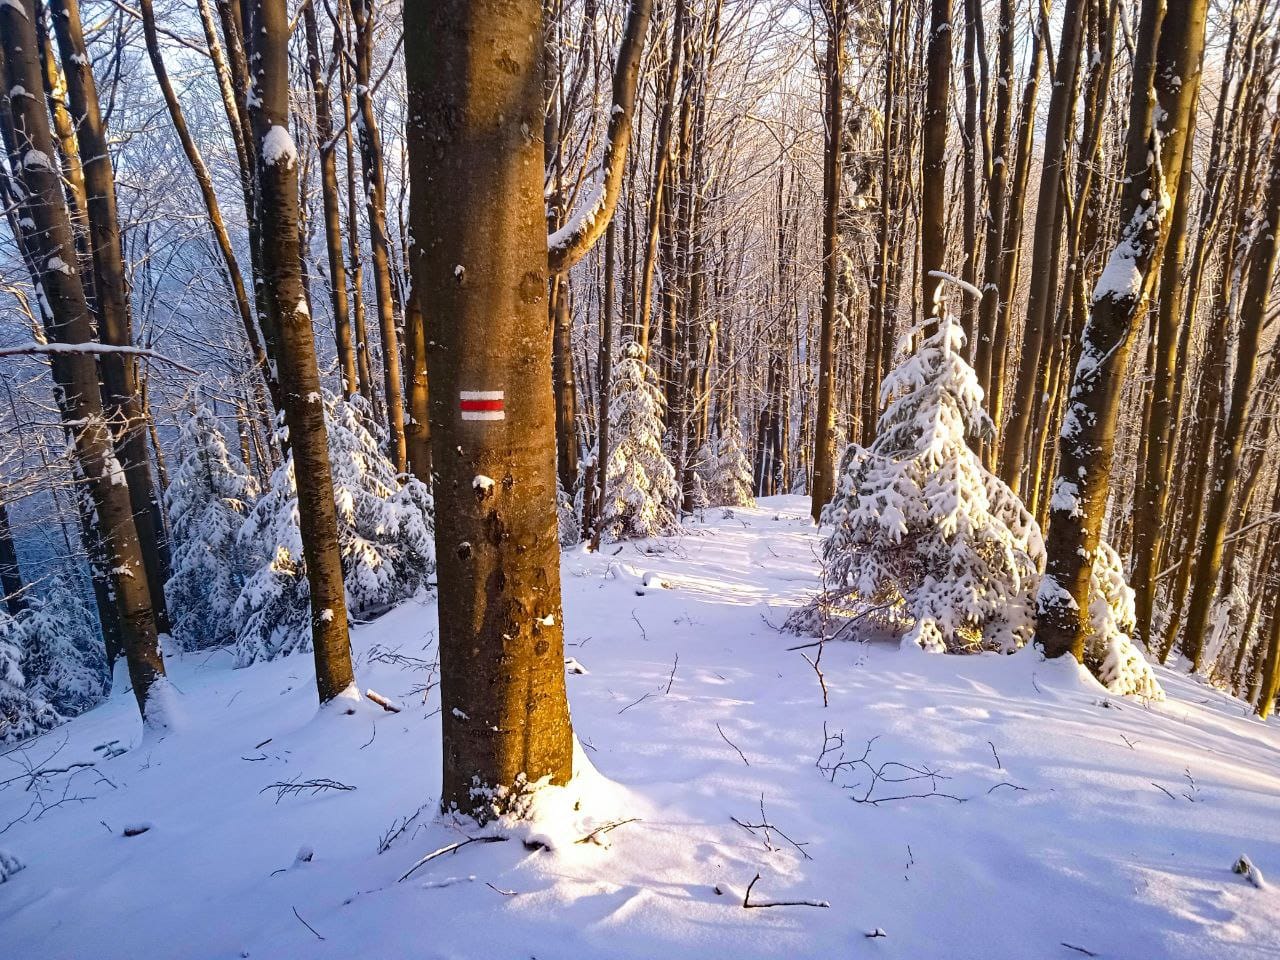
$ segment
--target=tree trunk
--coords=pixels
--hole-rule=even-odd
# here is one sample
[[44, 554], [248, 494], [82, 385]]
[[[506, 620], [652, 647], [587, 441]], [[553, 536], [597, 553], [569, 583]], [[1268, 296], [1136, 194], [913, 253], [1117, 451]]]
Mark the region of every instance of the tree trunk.
[[[1001, 477], [1016, 494], [1020, 494], [1033, 414], [1040, 408], [1042, 392], [1036, 392], [1041, 379], [1042, 356], [1049, 331], [1056, 271], [1064, 211], [1061, 197], [1067, 141], [1074, 112], [1085, 0], [1067, 0], [1047, 121], [1035, 223], [1023, 347], [1012, 408], [1001, 451]], [[1135, 98], [1146, 98], [1148, 89], [1135, 80]]]
[[[1156, 105], [1147, 92], [1154, 87], [1163, 96], [1190, 87], [1203, 43], [1205, 0], [1171, 0], [1167, 19], [1163, 0], [1144, 0], [1136, 55], [1126, 158], [1127, 179], [1122, 193], [1122, 231], [1092, 298], [1092, 314], [1083, 333], [1081, 355], [1074, 373], [1059, 448], [1059, 468], [1051, 499], [1046, 572], [1039, 598], [1037, 639], [1048, 657], [1070, 653], [1082, 661], [1086, 638], [1092, 629], [1089, 616], [1092, 563], [1098, 547], [1107, 500], [1120, 397], [1133, 338], [1141, 326], [1166, 233], [1166, 192], [1171, 185], [1162, 168], [1161, 150], [1180, 159], [1191, 118], [1189, 101], [1181, 114], [1168, 117], [1172, 127], [1161, 144], [1152, 121]], [[1175, 49], [1185, 45], [1197, 54], [1184, 61], [1184, 73], [1157, 71], [1157, 37]]]
[[[5, 124], [9, 165], [21, 187], [20, 213], [26, 247], [39, 272], [41, 315], [49, 341], [74, 347], [92, 341], [91, 317], [76, 263], [71, 223], [61, 189], [60, 175], [50, 160], [56, 154], [45, 105], [33, 95], [10, 98], [8, 91], [42, 89], [41, 66], [35, 27], [38, 11], [33, 0], [0, 5], [0, 68], [5, 93], [0, 96], [0, 111], [9, 115]], [[145, 724], [156, 729], [168, 726], [162, 697], [151, 700], [152, 687], [163, 678], [164, 667], [147, 578], [134, 573], [145, 569], [126, 481], [105, 418], [94, 358], [88, 353], [70, 352], [51, 356], [58, 402], [66, 425], [74, 434], [75, 456], [84, 481], [88, 485], [108, 555], [111, 583], [120, 615], [123, 640], [135, 696]]]
[[320, 382], [310, 315], [303, 293], [299, 254], [297, 150], [289, 133], [290, 122], [288, 45], [290, 29], [285, 0], [251, 0], [255, 97], [250, 108], [257, 149], [259, 208], [262, 217], [264, 304], [279, 338], [278, 366], [283, 407], [294, 461], [300, 529], [309, 587], [317, 690], [322, 705], [354, 688], [336, 512]]
[[834, 376], [838, 289], [840, 266], [838, 217], [840, 202], [844, 142], [843, 83], [844, 44], [847, 26], [847, 6], [845, 0], [832, 0], [829, 6], [824, 4], [827, 33], [824, 73], [825, 111], [825, 133], [822, 238], [822, 297], [819, 342], [819, 373], [811, 485], [811, 515], [815, 523], [820, 522], [822, 511], [834, 494], [835, 389]]
[[572, 776], [572, 736], [565, 690], [556, 510], [555, 415], [550, 379], [551, 349], [545, 302], [548, 266], [543, 191], [541, 0], [521, 0], [483, 9], [465, 0], [409, 0], [405, 8], [414, 276], [424, 311], [432, 315], [434, 332], [428, 358], [437, 515], [436, 534], [440, 593], [451, 601], [439, 608], [443, 753], [442, 807], [485, 821], [516, 804], [520, 793], [544, 778], [561, 785]]
[[926, 59], [926, 87], [923, 119], [920, 206], [921, 289], [925, 314], [935, 316], [940, 308], [937, 299], [942, 284], [930, 274], [945, 269], [946, 249], [946, 147], [952, 59], [952, 0], [930, 0], [931, 19]]
[[[50, 7], [59, 45], [83, 165], [99, 339], [107, 345], [133, 347], [129, 298], [117, 210], [113, 170], [105, 127], [100, 112], [97, 91], [83, 35], [78, 0], [51, 0]], [[166, 633], [170, 625], [163, 591], [169, 576], [169, 549], [164, 533], [161, 507], [152, 478], [147, 443], [147, 417], [143, 408], [135, 358], [127, 354], [107, 353], [100, 358], [104, 403], [126, 477], [158, 629]]]
[[340, 214], [340, 205], [336, 169], [336, 138], [333, 128], [328, 85], [321, 63], [318, 30], [313, 3], [306, 3], [302, 12], [306, 37], [308, 68], [315, 109], [315, 123], [319, 161], [325, 238], [329, 270], [329, 280], [337, 356], [341, 373], [342, 393], [346, 400], [358, 391], [355, 350], [351, 326]]
[[15, 544], [5, 503], [0, 500], [0, 592], [10, 615], [16, 617], [26, 608], [25, 585], [22, 576]]
[[372, 0], [352, 0], [351, 7], [356, 30], [355, 59], [355, 88], [359, 119], [357, 130], [363, 168], [375, 290], [383, 357], [385, 416], [389, 437], [388, 455], [398, 472], [406, 468], [405, 433], [399, 345], [392, 286], [386, 216], [384, 155], [373, 97], [371, 73], [374, 15]]
[[1184, 628], [1184, 653], [1191, 660], [1193, 672], [1201, 668], [1206, 628], [1221, 566], [1226, 532], [1226, 516], [1235, 489], [1243, 446], [1250, 393], [1275, 272], [1280, 233], [1280, 120], [1272, 124], [1272, 151], [1269, 180], [1263, 209], [1249, 253], [1246, 285], [1240, 304], [1240, 326], [1236, 346], [1230, 402], [1218, 441], [1219, 452], [1215, 464], [1204, 521], [1205, 538], [1197, 558], [1190, 601]]

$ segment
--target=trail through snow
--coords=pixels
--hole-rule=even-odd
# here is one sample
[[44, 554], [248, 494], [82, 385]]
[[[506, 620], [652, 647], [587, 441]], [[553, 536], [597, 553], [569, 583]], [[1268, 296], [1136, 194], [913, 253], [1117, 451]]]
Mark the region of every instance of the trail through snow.
[[[520, 836], [547, 840], [555, 849], [530, 849], [518, 841], [469, 844], [431, 859], [397, 883], [425, 855], [478, 833], [434, 816], [440, 774], [434, 601], [408, 603], [354, 633], [358, 680], [404, 708], [392, 714], [365, 702], [353, 717], [316, 712], [310, 654], [233, 671], [229, 652], [170, 658], [185, 724], [166, 737], [145, 739], [124, 683], [105, 705], [2, 758], [0, 795], [0, 847], [27, 865], [0, 886], [0, 956], [17, 960], [77, 958], [568, 958], [1020, 958], [1276, 958], [1280, 900], [1273, 885], [1257, 888], [1231, 868], [1245, 854], [1263, 874], [1280, 875], [1280, 725], [1250, 719], [1241, 703], [1184, 676], [1159, 670], [1169, 701], [1153, 705], [1112, 698], [1070, 664], [1045, 662], [1034, 652], [949, 658], [848, 641], [826, 646], [820, 664], [831, 704], [824, 709], [817, 673], [776, 625], [817, 588], [817, 543], [805, 498], [776, 498], [753, 510], [711, 511], [680, 538], [567, 554], [563, 564], [570, 703], [580, 746], [581, 781], [547, 799], [556, 809]], [[95, 765], [44, 776], [32, 787], [23, 770], [91, 761]], [[831, 905], [742, 909], [755, 874], [751, 902], [814, 901]], [[281, 789], [324, 778], [356, 789]], [[379, 839], [424, 807], [381, 854]]]

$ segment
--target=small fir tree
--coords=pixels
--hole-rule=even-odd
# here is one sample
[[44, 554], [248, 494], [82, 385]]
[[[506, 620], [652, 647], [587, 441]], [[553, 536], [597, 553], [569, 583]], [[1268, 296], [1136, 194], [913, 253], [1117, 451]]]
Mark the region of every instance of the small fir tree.
[[[324, 402], [348, 610], [356, 617], [378, 615], [426, 585], [435, 569], [433, 503], [428, 488], [413, 476], [399, 475], [382, 451], [379, 432], [364, 400], [326, 396]], [[252, 570], [236, 602], [238, 664], [245, 665], [311, 649], [309, 593], [298, 521], [298, 502], [291, 456], [273, 474], [269, 488], [258, 501], [240, 532], [240, 541], [252, 557]]]
[[708, 465], [705, 478], [706, 495], [709, 506], [738, 507], [754, 506], [754, 479], [751, 466], [743, 451], [743, 442], [736, 418], [730, 417], [717, 440], [704, 445]]
[[14, 742], [48, 730], [57, 725], [62, 719], [49, 703], [29, 689], [23, 667], [27, 640], [26, 617], [16, 618], [0, 607], [0, 743]]
[[953, 650], [1013, 649], [1025, 642], [1032, 633], [1037, 574], [1044, 561], [1043, 542], [1035, 521], [1003, 482], [985, 469], [968, 442], [993, 431], [974, 372], [963, 357], [964, 334], [955, 319], [945, 314], [928, 335], [918, 334], [918, 346], [888, 374], [880, 392], [884, 410], [877, 436], [868, 450], [852, 444], [842, 458], [835, 495], [823, 513], [823, 522], [832, 526], [823, 551], [827, 591], [820, 603], [825, 612], [847, 617], [873, 609], [884, 611], [883, 621], [908, 630], [907, 638], [929, 648]]
[[606, 472], [606, 493], [602, 528], [607, 538], [613, 540], [667, 535], [679, 529], [674, 509], [679, 493], [674, 470], [662, 446], [662, 420], [663, 398], [638, 344], [629, 341], [623, 346], [621, 359], [614, 366], [609, 408], [611, 445]]
[[227, 645], [235, 640], [235, 622], [232, 613], [244, 583], [246, 559], [237, 536], [258, 494], [258, 485], [239, 459], [229, 452], [224, 434], [210, 408], [196, 402], [182, 426], [177, 443], [177, 465], [164, 498], [173, 547], [172, 572], [165, 591], [172, 617], [174, 637], [188, 650]]
[[106, 663], [105, 649], [95, 616], [81, 597], [64, 586], [54, 585], [44, 597], [31, 598], [21, 617], [25, 646], [24, 671], [29, 692], [49, 703], [62, 718], [78, 716], [101, 702], [110, 689], [111, 678]]

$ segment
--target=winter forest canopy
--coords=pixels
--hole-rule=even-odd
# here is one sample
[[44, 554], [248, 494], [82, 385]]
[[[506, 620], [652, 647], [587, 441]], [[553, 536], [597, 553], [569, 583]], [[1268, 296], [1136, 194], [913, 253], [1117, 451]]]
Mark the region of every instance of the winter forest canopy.
[[[1280, 913], [1261, 871], [1280, 858], [1276, 707], [1280, 686], [1280, 337], [1280, 2], [1273, 0], [169, 0], [0, 0], [0, 430], [0, 761], [0, 911], [31, 955], [145, 953], [175, 935], [187, 956], [299, 955], [328, 938], [355, 891], [456, 886], [435, 903], [494, 930], [496, 953], [444, 936], [441, 956], [554, 954], [560, 934], [519, 906], [530, 883], [564, 903], [575, 955], [595, 955], [617, 912], [597, 930], [572, 883], [651, 890], [660, 872], [700, 893], [646, 907], [618, 956], [717, 944], [749, 956], [837, 956], [883, 938], [895, 956], [1073, 956], [1263, 956]], [[297, 894], [262, 893], [229, 867], [192, 879], [193, 894], [280, 908], [279, 927], [226, 942], [173, 907], [152, 933], [116, 941], [117, 903], [51, 937], [41, 900], [87, 840], [149, 843], [151, 871], [195, 851], [255, 847], [287, 826], [290, 803], [311, 826], [288, 874], [317, 859]], [[934, 842], [957, 871], [983, 857], [993, 903], [1013, 893], [1095, 899], [1115, 927], [1139, 901], [1145, 918], [1128, 932], [1017, 921], [979, 949], [980, 914], [882, 893], [847, 902], [835, 886], [865, 858], [847, 804], [895, 819], [875, 840], [893, 883]], [[1088, 821], [1070, 855], [1102, 858], [1096, 889], [989, 841], [1017, 805], [1024, 846], [1061, 818]], [[208, 770], [223, 770], [205, 837], [171, 847], [172, 797], [191, 791]], [[396, 895], [359, 908], [339, 943], [394, 947], [385, 925], [419, 906]], [[339, 846], [337, 868], [311, 846], [338, 823], [368, 825], [394, 866]], [[1215, 829], [1127, 820], [1165, 800], [1218, 807]], [[666, 852], [652, 824], [729, 823], [699, 854]], [[1083, 731], [1137, 755], [1098, 760], [1064, 745]], [[554, 865], [512, 865], [512, 851], [460, 847], [513, 839]], [[709, 800], [729, 778], [749, 803], [732, 816]], [[123, 856], [106, 848], [88, 855], [87, 889]], [[767, 936], [716, 911], [763, 906]], [[969, 826], [919, 818], [950, 806], [978, 811]], [[791, 840], [788, 814], [826, 839]], [[612, 844], [638, 852], [622, 880]], [[257, 826], [217, 839], [239, 817]]]

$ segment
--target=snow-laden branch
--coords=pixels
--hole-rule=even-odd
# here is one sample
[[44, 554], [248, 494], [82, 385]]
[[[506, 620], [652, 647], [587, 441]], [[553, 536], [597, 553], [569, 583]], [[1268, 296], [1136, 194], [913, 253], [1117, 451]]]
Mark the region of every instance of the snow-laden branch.
[[626, 154], [632, 137], [632, 117], [638, 81], [638, 74], [650, 18], [652, 0], [632, 0], [614, 71], [612, 106], [603, 158], [597, 179], [584, 200], [567, 219], [565, 225], [548, 237], [549, 270], [553, 274], [565, 273], [581, 260], [605, 231], [621, 192]]
[[182, 371], [200, 376], [200, 372], [174, 359], [146, 348], [96, 343], [45, 343], [31, 342], [12, 346], [0, 347], [0, 356], [51, 354], [124, 354], [143, 357], [168, 364]]

